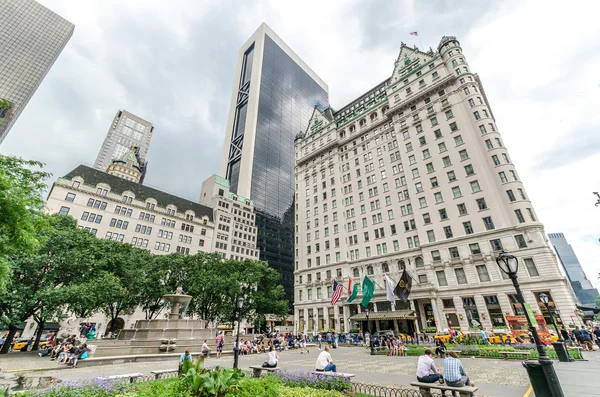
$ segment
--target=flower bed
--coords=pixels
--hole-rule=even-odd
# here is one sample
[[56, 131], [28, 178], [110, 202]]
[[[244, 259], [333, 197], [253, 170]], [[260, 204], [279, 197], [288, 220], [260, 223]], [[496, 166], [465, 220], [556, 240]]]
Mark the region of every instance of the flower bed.
[[[446, 346], [448, 350], [456, 350], [461, 351], [461, 356], [502, 358], [504, 356], [499, 353], [501, 351], [528, 351], [531, 353], [529, 358], [538, 358], [539, 356], [535, 345], [529, 344], [524, 344], [508, 346], [509, 345], [501, 346], [488, 346], [475, 345], [471, 346], [448, 344]], [[411, 345], [407, 345], [406, 348], [407, 355], [414, 356], [423, 355], [426, 348], [430, 348], [433, 352], [435, 347]], [[577, 350], [573, 349], [569, 349], [570, 356], [576, 359], [582, 359], [581, 353]], [[546, 348], [547, 355], [551, 358], [558, 358], [556, 352], [551, 348]]]

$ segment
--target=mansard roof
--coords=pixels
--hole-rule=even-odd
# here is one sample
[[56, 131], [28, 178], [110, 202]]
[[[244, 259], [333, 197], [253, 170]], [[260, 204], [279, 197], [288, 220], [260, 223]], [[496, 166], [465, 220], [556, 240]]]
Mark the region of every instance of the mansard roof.
[[190, 210], [194, 212], [197, 219], [206, 216], [211, 222], [213, 219], [213, 212], [212, 208], [197, 203], [138, 183], [126, 180], [85, 165], [80, 165], [63, 177], [64, 178], [70, 180], [78, 176], [84, 179], [83, 185], [94, 187], [101, 183], [109, 185], [112, 193], [121, 195], [126, 191], [132, 192], [137, 200], [145, 202], [148, 198], [156, 199], [158, 206], [165, 208], [170, 204], [175, 206], [179, 212], [184, 212]]

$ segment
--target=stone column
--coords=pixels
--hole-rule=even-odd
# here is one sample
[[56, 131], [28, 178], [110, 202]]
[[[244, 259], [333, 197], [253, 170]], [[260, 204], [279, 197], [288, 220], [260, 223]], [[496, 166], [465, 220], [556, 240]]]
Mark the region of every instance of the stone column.
[[439, 310], [438, 312], [437, 299], [435, 298], [431, 298], [430, 301], [434, 315], [434, 316], [438, 330], [442, 330], [445, 328], [447, 328], [446, 319], [441, 316]]
[[308, 308], [305, 308], [303, 311], [303, 316], [304, 320], [303, 331], [306, 332], [308, 331], [309, 319], [309, 313]]
[[335, 331], [339, 333], [340, 331], [340, 327], [339, 308], [338, 306], [334, 306], [333, 308], [334, 312], [334, 327]]
[[482, 295], [474, 295], [474, 300], [478, 311], [480, 315], [481, 323], [483, 328], [487, 329], [488, 332], [492, 330], [492, 324], [488, 310], [484, 299]]

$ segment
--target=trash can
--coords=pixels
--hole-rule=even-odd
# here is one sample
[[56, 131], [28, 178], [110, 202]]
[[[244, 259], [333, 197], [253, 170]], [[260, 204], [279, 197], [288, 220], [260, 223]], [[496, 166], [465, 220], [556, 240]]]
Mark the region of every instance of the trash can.
[[574, 361], [570, 356], [564, 342], [552, 342], [552, 345], [557, 355], [560, 362], [567, 362]]
[[526, 368], [535, 396], [552, 396], [552, 392], [548, 383], [543, 369], [541, 364], [537, 361], [531, 361], [527, 360], [522, 363], [525, 368]]

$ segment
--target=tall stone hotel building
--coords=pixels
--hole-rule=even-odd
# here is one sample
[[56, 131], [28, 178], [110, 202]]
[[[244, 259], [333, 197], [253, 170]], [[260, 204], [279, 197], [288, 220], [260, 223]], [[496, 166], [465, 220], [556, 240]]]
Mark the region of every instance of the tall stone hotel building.
[[[547, 292], [565, 324], [579, 323], [575, 316], [576, 307], [536, 213], [506, 148], [480, 79], [471, 70], [457, 38], [443, 37], [436, 51], [422, 52], [403, 43], [392, 76], [341, 109], [315, 109], [307, 131], [296, 137], [295, 202], [295, 321], [300, 330], [334, 329], [340, 331], [365, 327], [365, 310], [360, 307], [360, 297], [350, 305], [343, 299], [334, 307], [329, 306], [333, 279], [346, 285], [349, 278], [360, 284], [366, 274], [376, 283], [375, 295], [370, 306], [370, 330], [389, 329], [411, 333], [426, 327], [472, 329], [481, 326], [489, 330], [506, 326], [506, 315], [523, 314], [511, 282], [495, 263], [496, 256], [504, 249], [518, 257], [520, 264], [518, 275], [526, 300], [535, 312], [548, 314], [539, 304], [538, 293]], [[404, 268], [414, 280], [409, 303], [396, 301], [395, 312], [385, 296], [383, 275], [387, 274], [397, 282]]]
[[65, 19], [33, 0], [1, 0], [0, 5], [0, 144], [2, 142], [60, 54], [73, 34], [74, 25]]

